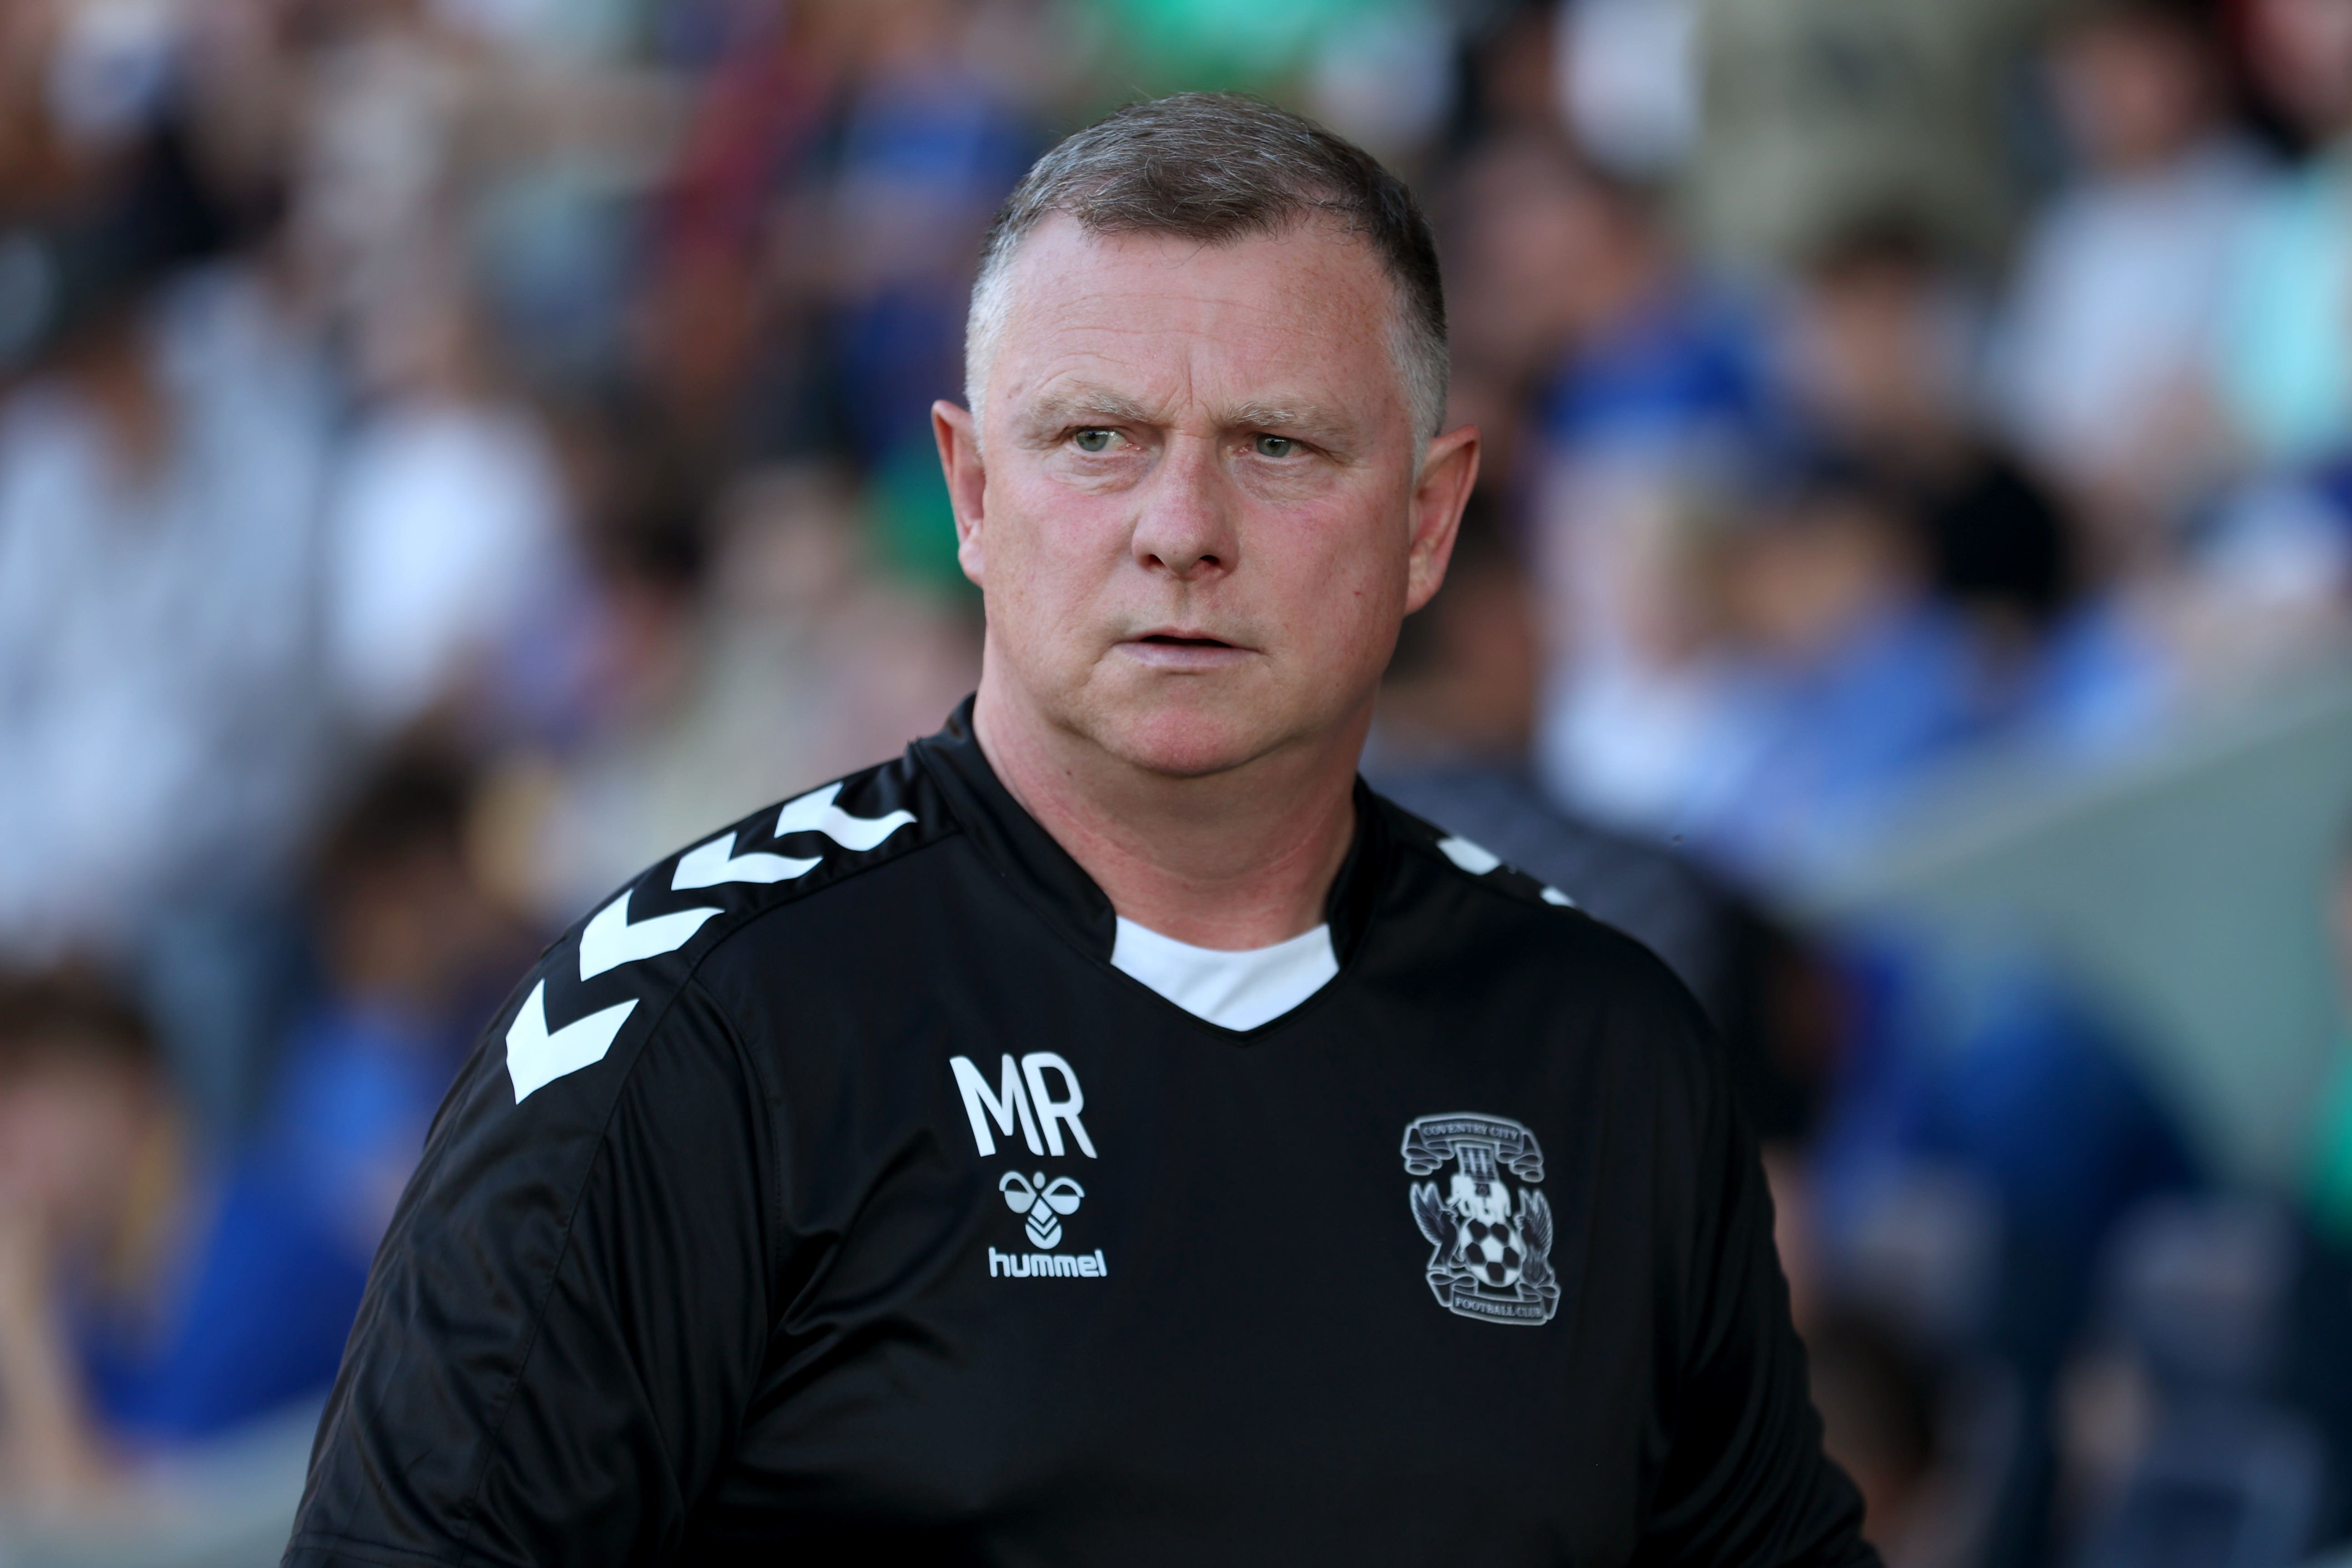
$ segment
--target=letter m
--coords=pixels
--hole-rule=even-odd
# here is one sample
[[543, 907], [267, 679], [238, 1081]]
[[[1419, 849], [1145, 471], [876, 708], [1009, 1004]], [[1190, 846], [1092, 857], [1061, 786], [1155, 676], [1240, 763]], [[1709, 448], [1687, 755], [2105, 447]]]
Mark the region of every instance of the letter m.
[[1034, 1117], [1019, 1067], [1009, 1053], [1003, 1056], [999, 1086], [993, 1093], [981, 1071], [968, 1056], [952, 1057], [950, 1063], [981, 1156], [992, 1156], [997, 1152], [991, 1124], [1009, 1139], [1017, 1121], [1029, 1152], [1035, 1155], [1044, 1152]]

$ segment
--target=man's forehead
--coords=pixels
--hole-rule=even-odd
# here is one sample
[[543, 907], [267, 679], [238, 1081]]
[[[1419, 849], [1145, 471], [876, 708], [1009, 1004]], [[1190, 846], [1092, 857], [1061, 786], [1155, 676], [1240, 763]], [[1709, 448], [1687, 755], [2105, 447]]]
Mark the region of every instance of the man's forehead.
[[1173, 231], [1091, 231], [1066, 212], [1043, 217], [1008, 259], [1017, 289], [1025, 279], [1089, 279], [1113, 289], [1125, 286], [1166, 289], [1185, 279], [1197, 287], [1212, 288], [1254, 271], [1260, 258], [1279, 258], [1276, 273], [1300, 283], [1350, 284], [1386, 298], [1390, 289], [1380, 261], [1369, 244], [1339, 222], [1307, 215], [1268, 229], [1209, 240]]
[[1276, 234], [1214, 243], [1162, 234], [1091, 234], [1059, 214], [1033, 234], [1011, 260], [1006, 321], [993, 368], [1003, 388], [1024, 403], [1109, 394], [1148, 404], [1202, 396], [1288, 405], [1367, 405], [1395, 394], [1385, 366], [1394, 308], [1392, 288], [1370, 249], [1333, 224], [1303, 223]]

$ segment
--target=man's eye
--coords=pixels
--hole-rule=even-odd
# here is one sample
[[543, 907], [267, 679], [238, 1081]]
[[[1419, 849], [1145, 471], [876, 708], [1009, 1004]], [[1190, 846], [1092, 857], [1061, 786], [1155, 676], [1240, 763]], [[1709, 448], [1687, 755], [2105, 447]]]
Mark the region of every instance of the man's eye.
[[1081, 451], [1088, 453], [1099, 453], [1106, 450], [1116, 434], [1108, 428], [1096, 428], [1079, 429], [1072, 438]]
[[1254, 437], [1254, 449], [1257, 455], [1272, 458], [1287, 458], [1295, 453], [1299, 445], [1295, 439], [1273, 435], [1261, 434]]

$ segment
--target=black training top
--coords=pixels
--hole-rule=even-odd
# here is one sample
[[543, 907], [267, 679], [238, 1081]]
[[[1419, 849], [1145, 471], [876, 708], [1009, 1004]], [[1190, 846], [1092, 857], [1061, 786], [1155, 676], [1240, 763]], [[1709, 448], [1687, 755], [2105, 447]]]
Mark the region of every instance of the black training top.
[[1648, 952], [1360, 787], [1357, 837], [1328, 905], [1339, 975], [1294, 1010], [1244, 1034], [1204, 1023], [1114, 967], [1110, 903], [996, 780], [970, 732], [969, 707], [898, 760], [766, 812], [649, 870], [551, 949], [488, 1031], [448, 1097], [381, 1253], [318, 1442], [288, 1564], [843, 1563], [899, 1557], [971, 1563], [1869, 1564], [1855, 1490], [1824, 1457], [1775, 1256], [1762, 1174], [1695, 1004]]

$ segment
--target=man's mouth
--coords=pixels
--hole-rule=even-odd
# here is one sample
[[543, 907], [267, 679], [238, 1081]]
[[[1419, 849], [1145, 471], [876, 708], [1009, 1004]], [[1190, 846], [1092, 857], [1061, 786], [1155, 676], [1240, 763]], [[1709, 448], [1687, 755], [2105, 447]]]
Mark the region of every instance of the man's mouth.
[[1175, 647], [1229, 648], [1234, 646], [1222, 639], [1207, 636], [1163, 633], [1155, 633], [1135, 640], [1140, 643]]
[[1121, 646], [1134, 658], [1147, 665], [1175, 671], [1215, 669], [1248, 657], [1253, 650], [1197, 628], [1176, 627], [1160, 629], [1126, 639]]

